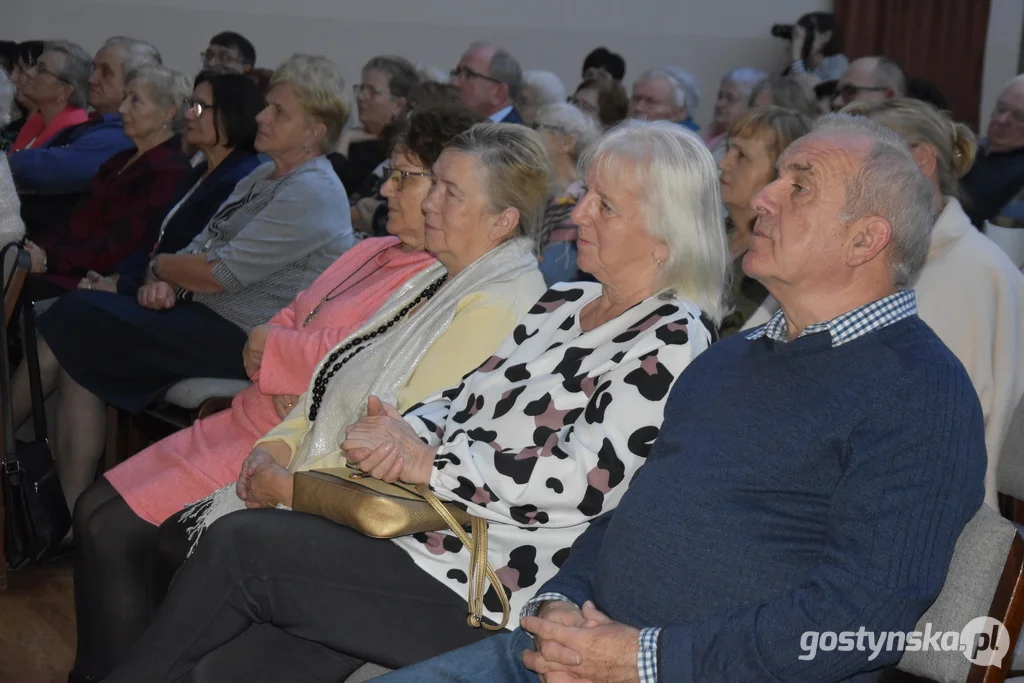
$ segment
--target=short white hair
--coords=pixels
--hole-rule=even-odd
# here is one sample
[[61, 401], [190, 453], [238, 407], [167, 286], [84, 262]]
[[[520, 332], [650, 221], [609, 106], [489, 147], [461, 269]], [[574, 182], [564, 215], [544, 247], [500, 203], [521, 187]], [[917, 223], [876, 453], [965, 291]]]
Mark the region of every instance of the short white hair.
[[629, 121], [618, 126], [601, 138], [584, 153], [579, 166], [581, 178], [595, 165], [614, 175], [632, 174], [636, 190], [644, 195], [641, 199], [646, 212], [646, 227], [648, 235], [667, 244], [669, 255], [660, 272], [660, 285], [672, 289], [681, 297], [691, 301], [716, 322], [722, 318], [731, 265], [725, 233], [717, 165], [705, 144], [697, 135], [679, 125], [665, 121]]
[[639, 83], [661, 78], [668, 80], [674, 88], [676, 106], [685, 107], [690, 115], [695, 114], [700, 102], [700, 91], [697, 79], [686, 70], [679, 67], [669, 65], [650, 69], [641, 74], [636, 82]]
[[530, 88], [537, 93], [537, 104], [540, 106], [557, 103], [564, 103], [567, 98], [566, 88], [560, 78], [554, 72], [543, 70], [528, 70], [523, 73], [522, 88]]
[[534, 122], [534, 128], [547, 128], [560, 137], [574, 136], [576, 141], [572, 155], [574, 160], [578, 160], [584, 151], [588, 147], [600, 136], [601, 132], [593, 118], [584, 113], [575, 106], [561, 101], [561, 103], [543, 105], [537, 112]]
[[760, 70], [748, 67], [743, 67], [732, 70], [724, 76], [721, 82], [723, 86], [729, 84], [735, 84], [744, 87], [748, 94], [759, 84], [767, 78], [767, 74]]
[[185, 101], [193, 92], [193, 79], [178, 72], [159, 66], [145, 66], [129, 73], [126, 77], [126, 85], [133, 81], [138, 81], [145, 84], [150, 96], [158, 107], [164, 108], [173, 107], [175, 111], [171, 124], [172, 132], [179, 134], [185, 131]]
[[437, 67], [427, 65], [417, 64], [416, 70], [422, 82], [450, 83], [450, 78], [449, 73]]
[[891, 276], [896, 288], [908, 288], [923, 267], [930, 243], [932, 229], [936, 216], [933, 204], [934, 192], [931, 184], [918, 167], [905, 140], [890, 129], [865, 117], [836, 113], [819, 118], [809, 134], [815, 136], [840, 135], [858, 136], [870, 141], [871, 147], [860, 168], [846, 180], [844, 207], [837, 219], [847, 224], [867, 216], [880, 216], [891, 224], [892, 234], [888, 247]]
[[106, 40], [101, 49], [118, 46], [124, 51], [123, 72], [125, 76], [132, 72], [147, 66], [162, 66], [162, 58], [158, 49], [150, 43], [137, 39], [125, 36], [114, 36]]

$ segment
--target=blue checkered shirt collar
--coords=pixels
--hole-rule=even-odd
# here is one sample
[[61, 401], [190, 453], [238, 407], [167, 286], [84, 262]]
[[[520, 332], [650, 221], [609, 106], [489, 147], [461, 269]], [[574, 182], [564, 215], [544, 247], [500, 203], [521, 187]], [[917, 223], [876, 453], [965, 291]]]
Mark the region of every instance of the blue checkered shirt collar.
[[[918, 312], [914, 290], [903, 290], [841, 315], [829, 321], [809, 325], [801, 332], [800, 337], [828, 330], [831, 337], [833, 347], [838, 347], [876, 330], [889, 326]], [[787, 334], [788, 324], [781, 309], [764, 325], [754, 330], [745, 337], [749, 340], [755, 340], [766, 336], [773, 341], [784, 343], [788, 341]]]

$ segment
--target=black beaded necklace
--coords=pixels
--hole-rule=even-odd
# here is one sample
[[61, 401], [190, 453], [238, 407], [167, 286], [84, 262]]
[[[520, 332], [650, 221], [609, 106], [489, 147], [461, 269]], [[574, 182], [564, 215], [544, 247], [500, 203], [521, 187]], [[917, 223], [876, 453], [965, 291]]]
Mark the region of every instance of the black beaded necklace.
[[[312, 398], [309, 415], [309, 421], [314, 422], [317, 417], [327, 386], [332, 377], [349, 361], [368, 346], [367, 342], [386, 332], [422, 301], [428, 300], [437, 292], [447, 279], [448, 274], [446, 273], [426, 288], [412, 301], [406, 305], [392, 318], [374, 330], [364, 335], [352, 339], [341, 348], [333, 351], [321, 368], [315, 380], [311, 394]], [[335, 363], [338, 358], [352, 349], [352, 353]]]

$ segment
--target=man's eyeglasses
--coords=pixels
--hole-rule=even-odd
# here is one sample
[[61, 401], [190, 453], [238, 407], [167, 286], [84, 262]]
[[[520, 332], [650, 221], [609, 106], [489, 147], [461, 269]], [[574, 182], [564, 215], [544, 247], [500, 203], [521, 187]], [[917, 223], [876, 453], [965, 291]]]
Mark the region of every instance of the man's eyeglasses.
[[51, 70], [42, 62], [35, 62], [37, 63], [24, 68], [25, 72], [34, 75], [49, 75], [58, 81], [66, 85], [71, 85], [70, 81], [64, 77]]
[[384, 182], [394, 182], [397, 191], [402, 191], [406, 180], [410, 177], [433, 177], [432, 171], [422, 171], [418, 172], [402, 170], [391, 166], [384, 166], [383, 173]]
[[838, 86], [832, 96], [832, 100], [838, 99], [841, 96], [845, 102], [850, 102], [856, 99], [859, 93], [864, 92], [881, 92], [890, 89], [884, 86], [872, 87], [864, 87], [851, 84], [846, 84]]
[[365, 92], [370, 99], [374, 98], [380, 95], [390, 96], [392, 94], [376, 89], [373, 85], [360, 83], [353, 85], [353, 95], [357, 98]]
[[203, 113], [208, 110], [212, 111], [214, 109], [213, 105], [205, 104], [191, 97], [184, 100], [184, 107], [193, 114], [197, 119], [202, 117]]
[[450, 73], [452, 80], [460, 79], [477, 78], [483, 79], [501, 85], [502, 81], [496, 78], [481, 73], [469, 68], [469, 67], [460, 66], [452, 70]]

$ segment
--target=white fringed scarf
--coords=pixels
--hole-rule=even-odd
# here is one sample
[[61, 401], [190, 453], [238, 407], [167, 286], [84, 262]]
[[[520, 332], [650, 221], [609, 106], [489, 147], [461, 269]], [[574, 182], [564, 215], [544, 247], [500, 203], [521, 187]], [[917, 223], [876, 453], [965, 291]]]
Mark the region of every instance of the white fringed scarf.
[[[373, 340], [356, 356], [337, 371], [326, 389], [316, 421], [308, 423], [313, 383], [332, 352], [346, 345], [351, 339], [363, 336], [385, 324], [424, 290], [444, 274], [444, 266], [436, 263], [417, 274], [391, 295], [371, 319], [332, 349], [314, 370], [308, 387], [287, 419], [292, 420], [298, 411], [307, 421], [306, 432], [288, 467], [291, 472], [339, 466], [344, 457], [339, 448], [345, 428], [365, 416], [367, 398], [373, 394], [393, 404], [426, 352], [448, 328], [462, 299], [497, 283], [513, 282], [538, 266], [531, 239], [520, 237], [504, 243], [478, 259], [441, 287], [433, 297], [385, 334]], [[183, 520], [197, 520], [188, 532], [194, 548], [204, 530], [222, 516], [246, 507], [236, 494], [236, 484], [232, 482], [189, 507]], [[351, 353], [351, 349], [334, 363]]]

